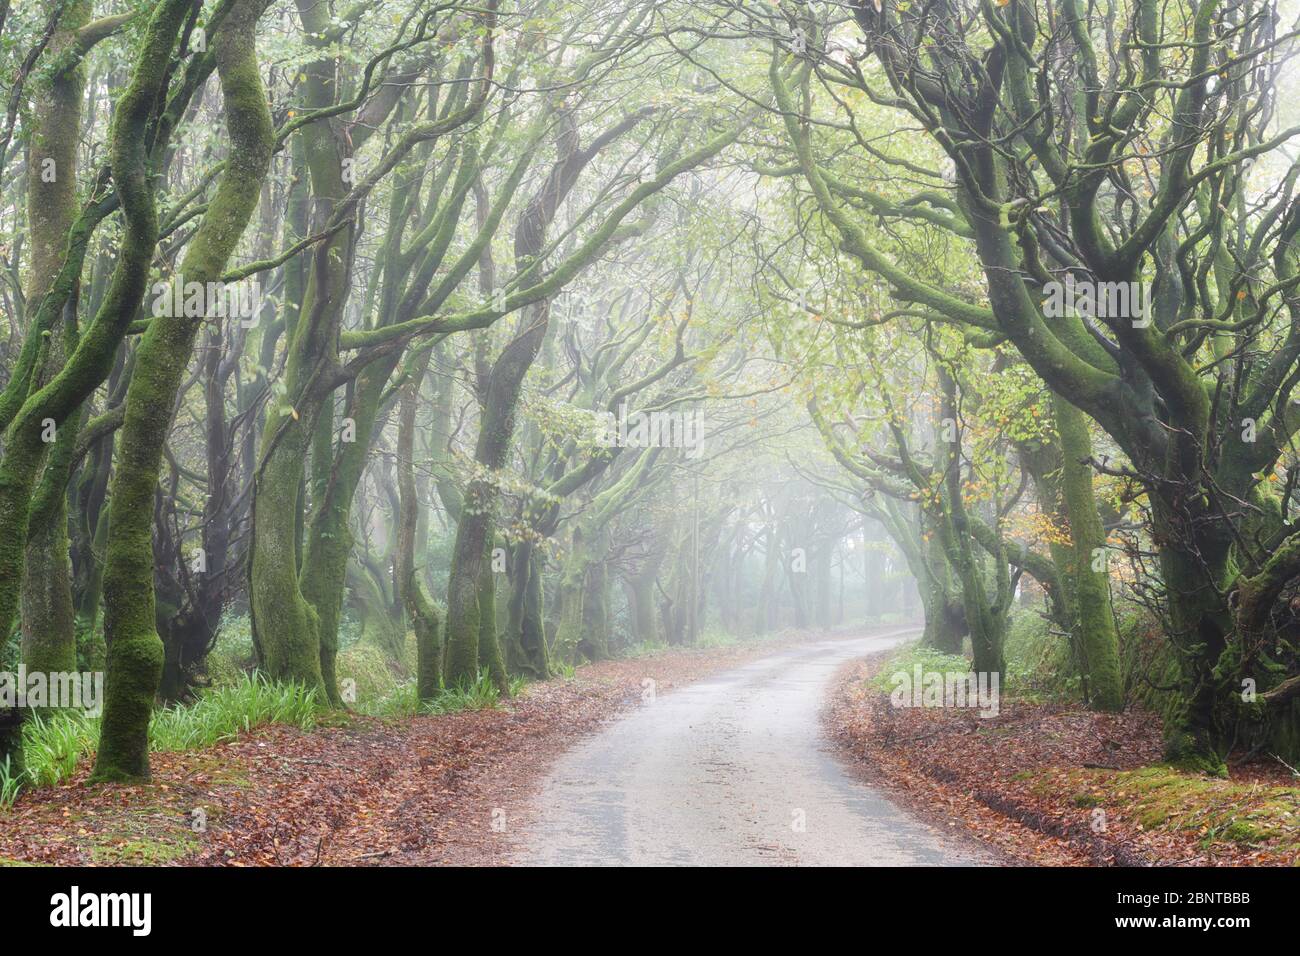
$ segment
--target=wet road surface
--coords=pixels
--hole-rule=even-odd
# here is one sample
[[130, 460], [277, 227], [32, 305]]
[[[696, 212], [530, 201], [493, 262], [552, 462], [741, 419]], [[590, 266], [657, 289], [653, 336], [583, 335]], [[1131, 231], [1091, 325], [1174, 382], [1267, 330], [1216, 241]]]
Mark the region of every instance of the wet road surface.
[[[822, 736], [819, 717], [832, 676], [843, 663], [915, 636], [916, 629], [894, 629], [864, 637], [829, 640], [792, 647], [659, 696], [574, 747], [557, 761], [542, 788], [517, 865], [970, 865], [995, 862], [992, 855], [963, 838], [920, 821], [847, 773]], [[649, 660], [646, 675], [653, 678], [653, 660]]]

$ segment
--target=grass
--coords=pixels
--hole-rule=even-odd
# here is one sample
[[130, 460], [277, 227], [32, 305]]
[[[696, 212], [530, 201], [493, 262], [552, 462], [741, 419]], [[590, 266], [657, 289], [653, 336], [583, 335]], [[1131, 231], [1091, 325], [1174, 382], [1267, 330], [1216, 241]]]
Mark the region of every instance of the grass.
[[573, 663], [561, 662], [551, 664], [554, 676], [567, 681], [571, 681], [577, 678], [577, 667]]
[[1003, 679], [1005, 691], [1024, 701], [1034, 703], [1079, 701], [1081, 694], [1081, 685], [1067, 639], [1052, 632], [1040, 607], [1016, 607], [1011, 611], [1004, 647], [1006, 666]]
[[[289, 724], [309, 730], [323, 715], [314, 692], [299, 685], [276, 683], [244, 670], [251, 643], [237, 627], [226, 643], [227, 659], [221, 661], [218, 684], [204, 691], [195, 703], [156, 710], [149, 725], [150, 747], [155, 752], [193, 751], [210, 747], [266, 724]], [[0, 809], [11, 805], [23, 788], [53, 786], [71, 777], [82, 759], [93, 753], [99, 737], [99, 720], [76, 710], [29, 719], [24, 726], [25, 771], [12, 773], [8, 761], [0, 765]], [[357, 710], [365, 715], [389, 718], [499, 708], [500, 694], [485, 670], [470, 685], [443, 689], [435, 699], [420, 705], [413, 679], [397, 684], [393, 690], [358, 705]], [[711, 629], [701, 636], [700, 647], [726, 647], [739, 640]], [[650, 656], [670, 650], [668, 644], [642, 644], [627, 649], [621, 657]], [[558, 664], [557, 675], [572, 680], [576, 675], [576, 667]], [[524, 678], [513, 678], [509, 695], [516, 696], [526, 687]], [[383, 686], [377, 683], [371, 688], [379, 694]]]
[[[1081, 697], [1081, 687], [1066, 638], [1052, 633], [1040, 608], [1014, 607], [1010, 613], [1004, 647], [1006, 666], [1001, 682], [1001, 693], [1029, 703], [1077, 703]], [[925, 671], [968, 671], [971, 665], [966, 656], [942, 654], [913, 642], [902, 646], [870, 684], [873, 689], [887, 691], [892, 689], [891, 676], [901, 670], [911, 672], [915, 664], [920, 663]]]
[[150, 728], [151, 748], [160, 752], [201, 749], [233, 738], [263, 724], [287, 724], [310, 730], [320, 712], [315, 692], [299, 684], [272, 682], [259, 675], [246, 675], [234, 684], [205, 692], [193, 705], [166, 708], [155, 713]]
[[889, 692], [895, 688], [894, 674], [903, 672], [911, 676], [918, 663], [924, 673], [936, 672], [940, 673], [955, 672], [964, 673], [970, 670], [970, 662], [963, 656], [946, 654], [914, 642], [901, 646], [896, 652], [867, 684], [870, 689]]
[[[149, 729], [151, 749], [156, 752], [186, 751], [205, 748], [233, 738], [256, 727], [271, 723], [288, 724], [307, 729], [315, 724], [319, 711], [315, 693], [298, 684], [272, 682], [258, 675], [244, 675], [230, 685], [206, 691], [192, 704], [155, 710]], [[21, 774], [11, 774], [7, 760], [0, 768], [0, 807], [11, 805], [24, 787], [54, 786], [73, 775], [80, 760], [93, 752], [99, 737], [99, 720], [78, 711], [66, 711], [27, 720], [23, 729], [25, 771]]]
[[36, 787], [53, 786], [74, 774], [78, 762], [83, 755], [92, 751], [98, 738], [99, 720], [90, 718], [78, 711], [69, 711], [46, 716], [36, 715], [25, 723], [23, 730], [23, 745], [27, 782]]
[[[414, 716], [418, 714], [435, 715], [471, 710], [495, 709], [501, 705], [500, 693], [486, 670], [481, 670], [474, 681], [467, 685], [444, 688], [434, 699], [421, 704], [418, 699], [416, 682], [412, 680], [399, 685], [396, 691], [374, 704], [359, 709], [371, 716], [393, 718]], [[510, 680], [509, 689], [511, 697], [518, 696], [526, 686], [526, 680], [516, 676]]]
[[199, 843], [192, 839], [183, 839], [172, 842], [150, 838], [124, 841], [115, 844], [94, 846], [91, 850], [91, 858], [95, 864], [113, 866], [136, 865], [143, 866], [160, 866], [186, 857], [199, 848]]
[[7, 756], [0, 766], [0, 807], [10, 806], [16, 798], [22, 786], [23, 775], [11, 770], [11, 758]]
[[[1203, 849], [1242, 847], [1293, 856], [1300, 853], [1300, 778], [1293, 785], [1277, 786], [1220, 778], [1163, 763], [1124, 771], [1090, 768], [1021, 770], [1010, 777], [1015, 781], [1027, 781], [1037, 797], [1066, 803], [1085, 812], [1099, 807], [1137, 824], [1143, 830], [1192, 836]], [[1014, 609], [1004, 649], [1007, 661], [1004, 688], [1018, 699], [1038, 703], [1060, 702], [1079, 706], [1080, 689], [1065, 638], [1050, 633], [1046, 622], [1036, 609]], [[1135, 673], [1148, 673], [1168, 684], [1177, 675], [1177, 661], [1169, 654], [1149, 660], [1150, 622], [1138, 609], [1119, 607], [1121, 654], [1130, 686]], [[963, 670], [970, 666], [964, 657], [947, 656], [914, 643], [900, 647], [866, 686], [887, 693], [892, 687], [892, 675], [920, 664], [925, 671]], [[1167, 717], [1170, 695], [1149, 696], [1131, 687], [1130, 700]]]
[[420, 712], [427, 714], [445, 714], [463, 711], [495, 709], [499, 703], [499, 692], [493, 683], [481, 672], [478, 679], [470, 684], [445, 688], [432, 700], [424, 703], [420, 708]]
[[618, 653], [619, 659], [636, 659], [655, 656], [670, 650], [670, 645], [665, 642], [655, 641], [642, 641], [628, 645]]
[[706, 627], [698, 636], [694, 646], [698, 649], [722, 649], [737, 646], [744, 642], [742, 638], [719, 627]]

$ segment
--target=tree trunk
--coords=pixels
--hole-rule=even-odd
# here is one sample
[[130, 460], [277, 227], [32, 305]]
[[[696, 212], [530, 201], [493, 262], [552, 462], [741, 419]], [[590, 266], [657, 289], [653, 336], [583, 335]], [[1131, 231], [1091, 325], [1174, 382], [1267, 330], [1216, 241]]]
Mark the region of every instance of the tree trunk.
[[509, 696], [509, 680], [506, 671], [497, 631], [496, 594], [496, 575], [492, 566], [492, 539], [490, 535], [480, 574], [478, 600], [479, 637], [478, 641], [479, 657], [479, 666], [485, 670], [503, 696]]
[[[163, 653], [154, 618], [154, 582], [152, 552], [153, 502], [163, 447], [170, 428], [174, 405], [201, 323], [190, 317], [155, 316], [139, 347], [127, 398], [118, 465], [112, 484], [108, 551], [105, 575], [106, 601], [105, 627], [109, 651], [104, 713], [94, 776], [98, 779], [130, 780], [148, 778], [148, 723], [161, 674]], [[223, 89], [232, 152], [215, 195], [183, 261], [181, 275], [185, 282], [215, 282], [220, 278], [256, 206], [271, 157], [274, 131], [255, 51], [256, 24], [264, 5], [258, 0], [236, 0], [214, 41], [216, 62]]]
[[507, 642], [511, 668], [517, 672], [530, 674], [541, 681], [551, 676], [549, 649], [545, 635], [543, 591], [541, 582], [542, 562], [531, 541], [520, 541], [512, 550], [510, 558], [510, 594], [507, 618]]
[[[1087, 423], [1082, 413], [1067, 402], [1054, 396], [1053, 404], [1062, 450], [1062, 490], [1070, 525], [1072, 544], [1070, 566], [1061, 570], [1073, 581], [1073, 595], [1079, 630], [1079, 644], [1090, 704], [1095, 710], [1120, 711], [1124, 704], [1124, 691], [1119, 660], [1118, 641], [1111, 604], [1108, 573], [1105, 569], [1106, 539], [1098, 513], [1092, 485], [1091, 446]], [[1098, 557], [1101, 570], [1094, 570], [1094, 562]]]
[[434, 699], [441, 691], [441, 667], [442, 649], [439, 639], [439, 618], [436, 607], [416, 575], [412, 574], [403, 590], [406, 607], [416, 636], [417, 654], [417, 692], [419, 701], [423, 704]]
[[480, 660], [479, 646], [481, 625], [479, 605], [480, 579], [488, 556], [497, 494], [493, 473], [503, 468], [513, 433], [516, 407], [523, 378], [537, 353], [546, 330], [548, 309], [545, 302], [533, 308], [524, 331], [508, 344], [492, 368], [483, 405], [475, 459], [490, 475], [476, 477], [469, 483], [457, 528], [448, 585], [447, 620], [447, 683], [464, 684], [476, 681]]
[[585, 536], [580, 528], [575, 528], [572, 543], [558, 583], [556, 599], [559, 607], [554, 646], [555, 657], [566, 664], [572, 665], [578, 662], [580, 644], [583, 639], [585, 585], [588, 565]]
[[579, 648], [591, 662], [606, 660], [610, 657], [609, 634], [608, 578], [607, 564], [598, 560], [588, 568], [583, 606], [584, 636]]
[[[21, 607], [23, 660], [29, 672], [69, 672], [77, 670], [71, 569], [67, 528], [66, 487], [82, 414], [78, 411], [59, 430], [29, 512]], [[48, 79], [38, 73], [31, 114], [36, 123], [28, 153], [27, 201], [32, 253], [25, 297], [29, 309], [36, 309], [63, 265], [68, 234], [76, 218], [77, 156], [85, 82], [85, 68], [79, 65]], [[42, 386], [56, 374], [75, 345], [77, 295], [74, 289], [58, 326], [50, 337], [50, 349], [35, 385]], [[75, 32], [90, 20], [90, 0], [76, 0], [66, 5], [45, 54], [55, 61], [75, 44]], [[45, 14], [53, 13], [56, 3], [44, 0]]]

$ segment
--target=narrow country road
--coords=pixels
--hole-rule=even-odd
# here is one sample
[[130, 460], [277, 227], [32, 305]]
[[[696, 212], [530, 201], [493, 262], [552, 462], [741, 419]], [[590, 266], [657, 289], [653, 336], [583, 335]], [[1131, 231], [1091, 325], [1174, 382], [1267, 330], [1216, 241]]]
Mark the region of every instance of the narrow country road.
[[573, 748], [557, 761], [538, 795], [532, 825], [514, 862], [523, 865], [966, 865], [995, 862], [993, 856], [965, 840], [914, 819], [879, 792], [852, 779], [828, 750], [820, 732], [819, 713], [834, 672], [845, 662], [896, 643], [917, 632], [909, 629], [878, 632], [872, 636], [824, 641], [786, 649], [656, 698]]

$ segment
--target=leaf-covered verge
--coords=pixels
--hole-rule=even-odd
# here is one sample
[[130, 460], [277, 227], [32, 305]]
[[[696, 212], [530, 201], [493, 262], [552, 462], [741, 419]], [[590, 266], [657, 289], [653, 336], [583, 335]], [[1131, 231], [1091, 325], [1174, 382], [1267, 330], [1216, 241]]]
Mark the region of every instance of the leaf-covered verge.
[[887, 788], [905, 803], [944, 828], [961, 827], [1019, 862], [1040, 865], [1294, 866], [1300, 863], [1300, 774], [1268, 755], [1229, 765], [1227, 779], [1178, 770], [1161, 761], [1162, 717], [1147, 705], [1133, 702], [1120, 714], [1089, 711], [1059, 695], [1044, 695], [1025, 679], [1003, 689], [998, 716], [984, 719], [969, 709], [890, 707], [888, 674], [911, 667], [926, 652], [911, 646], [858, 661], [840, 673], [825, 713], [826, 730], [858, 774]]

